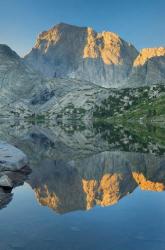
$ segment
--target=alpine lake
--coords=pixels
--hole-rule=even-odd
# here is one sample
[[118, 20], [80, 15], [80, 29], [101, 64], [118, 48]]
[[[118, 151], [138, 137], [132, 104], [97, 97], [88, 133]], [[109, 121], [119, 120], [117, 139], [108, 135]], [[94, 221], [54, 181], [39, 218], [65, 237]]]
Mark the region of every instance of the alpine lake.
[[165, 139], [165, 126], [158, 124], [108, 124], [104, 123], [86, 124], [72, 121], [68, 124], [22, 123], [11, 123], [0, 121], [0, 139], [14, 145], [24, 152], [28, 157], [31, 171], [19, 181], [16, 187], [1, 197], [0, 191], [0, 250], [7, 250], [134, 250], [165, 250], [165, 244]]

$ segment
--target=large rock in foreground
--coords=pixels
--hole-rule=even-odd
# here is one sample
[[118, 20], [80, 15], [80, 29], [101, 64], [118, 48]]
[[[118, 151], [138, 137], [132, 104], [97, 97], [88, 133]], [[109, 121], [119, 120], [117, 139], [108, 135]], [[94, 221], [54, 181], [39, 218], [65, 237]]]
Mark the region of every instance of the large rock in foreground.
[[16, 171], [21, 169], [27, 165], [28, 161], [26, 155], [20, 150], [15, 147], [4, 142], [0, 142], [0, 171], [5, 171], [9, 170], [10, 171]]
[[27, 165], [28, 161], [26, 155], [20, 150], [11, 145], [8, 144], [4, 142], [0, 142], [0, 209], [4, 208], [5, 207], [9, 204], [12, 199], [13, 194], [11, 192], [13, 188], [23, 184], [29, 174], [30, 174], [31, 170]]
[[0, 209], [1, 209], [7, 206], [11, 201], [13, 196], [12, 189], [19, 186], [24, 184], [24, 182], [27, 178], [30, 173], [31, 173], [31, 169], [27, 166], [20, 169], [21, 170], [13, 171], [0, 171]]

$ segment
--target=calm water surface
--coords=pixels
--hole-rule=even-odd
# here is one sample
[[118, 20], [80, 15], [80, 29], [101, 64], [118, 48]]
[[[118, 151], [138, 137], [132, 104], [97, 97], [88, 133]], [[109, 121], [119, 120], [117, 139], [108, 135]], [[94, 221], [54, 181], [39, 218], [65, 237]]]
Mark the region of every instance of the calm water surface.
[[78, 126], [45, 126], [29, 125], [13, 126], [5, 124], [0, 124], [0, 138], [16, 145], [28, 155], [32, 172], [25, 178], [24, 184], [12, 190], [13, 196], [8, 199], [5, 207], [0, 196], [0, 250], [11, 250], [34, 250], [38, 249], [45, 250], [75, 250], [79, 249], [106, 250], [137, 250], [165, 250], [165, 180], [164, 129], [152, 127], [142, 128], [125, 128], [121, 126], [93, 126], [89, 128]]

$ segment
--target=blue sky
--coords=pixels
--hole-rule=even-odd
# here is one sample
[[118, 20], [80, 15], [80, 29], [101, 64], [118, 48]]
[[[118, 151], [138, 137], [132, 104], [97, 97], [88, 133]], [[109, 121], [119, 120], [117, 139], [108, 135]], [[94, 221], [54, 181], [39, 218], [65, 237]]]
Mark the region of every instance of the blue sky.
[[88, 26], [93, 27], [96, 31], [107, 30], [113, 31], [117, 33], [126, 40], [134, 44], [139, 49], [145, 47], [165, 46], [165, 0], [86, 0], [9, 0], [0, 0], [0, 43], [4, 43], [7, 44], [18, 53], [22, 55], [26, 54], [32, 47], [38, 34], [44, 30], [46, 30], [60, 22], [64, 22], [81, 26]]

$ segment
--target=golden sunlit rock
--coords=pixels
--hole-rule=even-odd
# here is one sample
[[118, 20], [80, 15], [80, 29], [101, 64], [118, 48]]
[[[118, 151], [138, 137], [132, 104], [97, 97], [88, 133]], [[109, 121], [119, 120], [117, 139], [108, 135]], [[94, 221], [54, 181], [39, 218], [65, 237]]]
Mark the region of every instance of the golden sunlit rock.
[[[65, 140], [64, 153], [60, 156], [56, 146], [52, 153], [53, 157], [59, 157], [65, 155], [65, 161], [61, 160], [51, 160], [42, 162], [40, 168], [34, 168], [33, 173], [29, 182], [30, 185], [36, 193], [36, 197], [39, 203], [52, 209], [56, 212], [62, 214], [79, 210], [87, 210], [91, 209], [95, 206], [111, 206], [119, 202], [124, 197], [132, 193], [138, 186], [143, 190], [161, 191], [165, 190], [164, 177], [164, 171], [163, 167], [164, 163], [164, 156], [160, 156], [158, 157], [152, 154], [148, 155], [148, 154], [128, 152], [109, 152], [109, 151], [87, 156], [86, 153], [90, 151], [86, 149], [85, 158], [83, 156], [82, 144], [79, 146], [77, 139], [78, 137], [76, 133], [76, 142], [69, 146], [71, 149], [75, 143], [74, 154], [78, 148], [81, 148], [74, 160], [69, 160], [71, 153], [66, 154], [66, 145], [70, 144], [71, 137]], [[59, 149], [62, 150], [62, 144]], [[89, 145], [89, 138], [88, 140], [88, 147]]]
[[87, 209], [91, 209], [95, 204], [95, 195], [97, 194], [95, 194], [98, 187], [98, 184], [96, 180], [82, 180], [82, 183], [83, 189], [86, 194], [86, 207]]
[[133, 65], [134, 67], [138, 66], [142, 66], [143, 65], [151, 58], [156, 57], [165, 56], [165, 48], [163, 47], [159, 47], [161, 48], [146, 48], [142, 49], [140, 53], [136, 59], [135, 60]]
[[44, 188], [40, 189], [42, 188], [36, 188], [34, 189], [36, 196], [36, 198], [40, 204], [44, 206], [48, 206], [48, 207], [53, 209], [57, 209], [58, 205], [60, 202], [59, 198], [57, 197], [55, 193], [49, 193], [49, 191], [46, 185], [45, 184]]
[[120, 37], [114, 33], [110, 32], [108, 32], [96, 33], [92, 28], [88, 28], [87, 31], [87, 43], [85, 46], [84, 51], [83, 58], [101, 58], [105, 64], [122, 64], [123, 61], [121, 57], [121, 42], [122, 44]]
[[29, 54], [25, 56], [25, 62], [31, 65], [45, 76], [47, 77], [66, 78], [73, 78], [86, 80], [108, 88], [112, 83], [113, 87], [117, 87], [122, 84], [123, 85], [126, 78], [131, 70], [134, 60], [138, 56], [138, 52], [133, 45], [125, 41], [116, 34], [112, 32], [97, 32], [88, 27], [80, 27], [63, 23], [59, 23], [47, 31], [42, 32], [38, 37], [35, 45]]
[[159, 191], [164, 191], [165, 189], [165, 185], [164, 183], [156, 182], [151, 181], [146, 179], [146, 177], [141, 173], [134, 172], [132, 173], [133, 177], [142, 190], [156, 191], [161, 192]]

